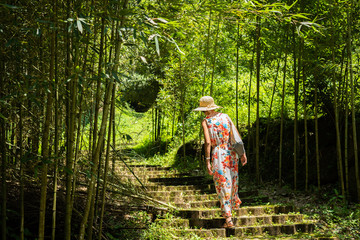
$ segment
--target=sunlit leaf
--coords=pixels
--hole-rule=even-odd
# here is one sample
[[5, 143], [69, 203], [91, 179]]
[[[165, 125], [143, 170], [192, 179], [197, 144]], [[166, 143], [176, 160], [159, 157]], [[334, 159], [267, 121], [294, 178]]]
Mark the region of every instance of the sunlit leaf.
[[77, 20], [77, 24], [78, 30], [82, 33], [83, 33], [83, 29], [82, 24], [80, 20]]
[[140, 58], [143, 62], [147, 64], [146, 58], [142, 56], [140, 56]]
[[297, 2], [299, 0], [296, 0], [292, 5], [287, 8], [287, 10], [291, 9]]
[[156, 25], [158, 24], [151, 19], [152, 18], [146, 17], [146, 20], [152, 24], [155, 25]]
[[153, 34], [149, 36], [148, 39], [150, 42], [156, 35], [157, 37], [157, 34]]
[[160, 55], [160, 51], [158, 38], [156, 35], [155, 38], [156, 51], [158, 55], [159, 57]]
[[155, 20], [157, 20], [163, 23], [168, 23], [168, 21], [164, 19], [160, 18], [155, 18]]

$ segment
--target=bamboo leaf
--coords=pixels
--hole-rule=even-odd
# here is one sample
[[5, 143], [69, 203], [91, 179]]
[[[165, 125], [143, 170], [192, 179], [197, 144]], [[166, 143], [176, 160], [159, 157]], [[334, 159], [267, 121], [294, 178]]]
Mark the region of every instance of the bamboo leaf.
[[120, 83], [121, 82], [119, 78], [118, 77], [117, 73], [114, 71], [113, 70], [112, 74], [116, 81], [116, 82]]
[[0, 118], [3, 118], [6, 122], [7, 118], [5, 116], [0, 113]]
[[296, 0], [293, 4], [288, 7], [287, 10], [289, 10], [296, 4], [298, 0]]
[[140, 56], [140, 58], [143, 62], [147, 64], [146, 58], [142, 56]]
[[153, 34], [149, 36], [148, 40], [151, 41], [156, 35], [157, 37], [157, 34]]
[[158, 55], [159, 57], [160, 55], [160, 50], [159, 45], [158, 36], [155, 36], [155, 39], [156, 51]]
[[84, 23], [84, 26], [83, 26], [86, 30], [88, 33], [92, 33], [92, 32], [90, 28], [87, 24]]
[[168, 23], [168, 21], [164, 19], [160, 18], [155, 18], [155, 20], [157, 20], [163, 23]]
[[12, 9], [19, 9], [22, 7], [14, 6], [16, 5], [4, 4], [0, 4], [3, 5], [5, 7]]
[[145, 45], [147, 45], [147, 41], [148, 41], [145, 37], [143, 32], [141, 30], [140, 35], [140, 36]]
[[82, 24], [80, 20], [77, 20], [77, 24], [78, 30], [82, 33], [83, 33], [83, 29]]
[[157, 23], [153, 21], [154, 20], [148, 17], [146, 17], [146, 20], [150, 23], [154, 25], [157, 25]]

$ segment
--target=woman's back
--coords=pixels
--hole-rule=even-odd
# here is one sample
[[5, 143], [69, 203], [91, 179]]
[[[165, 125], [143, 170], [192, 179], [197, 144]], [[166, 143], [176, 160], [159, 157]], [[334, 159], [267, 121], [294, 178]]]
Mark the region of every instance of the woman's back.
[[221, 145], [229, 143], [230, 131], [230, 123], [227, 114], [222, 113], [218, 113], [215, 115], [210, 117], [206, 117], [205, 120], [207, 121], [207, 125], [209, 130], [211, 141], [211, 145], [214, 146]]

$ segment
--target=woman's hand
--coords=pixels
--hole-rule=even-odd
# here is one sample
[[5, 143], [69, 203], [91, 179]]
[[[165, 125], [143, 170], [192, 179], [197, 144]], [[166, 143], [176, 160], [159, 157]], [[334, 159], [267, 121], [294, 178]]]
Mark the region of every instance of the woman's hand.
[[241, 158], [242, 167], [243, 166], [247, 164], [247, 158], [245, 153], [244, 153]]
[[210, 162], [207, 162], [207, 168], [208, 174], [212, 176], [213, 174], [212, 168]]

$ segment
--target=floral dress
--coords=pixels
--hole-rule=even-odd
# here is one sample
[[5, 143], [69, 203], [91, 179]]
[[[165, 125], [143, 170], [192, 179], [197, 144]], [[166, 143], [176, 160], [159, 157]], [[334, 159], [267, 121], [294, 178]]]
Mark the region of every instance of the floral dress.
[[212, 162], [213, 178], [215, 185], [217, 194], [219, 199], [223, 217], [231, 217], [231, 209], [238, 209], [241, 203], [242, 203], [238, 196], [238, 155], [233, 151], [230, 142], [230, 119], [227, 114], [219, 113], [214, 116], [205, 118], [209, 130], [212, 149]]

